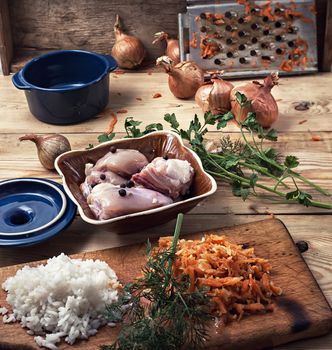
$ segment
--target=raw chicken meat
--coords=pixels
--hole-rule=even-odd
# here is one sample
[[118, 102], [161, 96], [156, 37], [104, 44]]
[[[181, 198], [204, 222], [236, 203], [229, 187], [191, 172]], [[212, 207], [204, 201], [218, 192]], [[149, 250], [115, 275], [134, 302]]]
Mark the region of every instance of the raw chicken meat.
[[85, 173], [86, 177], [85, 182], [81, 184], [80, 188], [85, 198], [87, 198], [91, 191], [94, 186], [101, 183], [110, 183], [114, 185], [120, 185], [127, 182], [125, 181], [128, 181], [124, 178], [111, 171], [105, 171], [105, 172], [97, 170], [94, 168], [93, 164], [89, 163], [87, 163], [85, 167]]
[[131, 149], [113, 149], [103, 157], [98, 160], [94, 167], [95, 170], [102, 171], [111, 171], [121, 176], [130, 178], [130, 176], [138, 172], [145, 166], [149, 163], [147, 159], [141, 152]]
[[103, 157], [99, 159], [95, 165], [88, 163], [85, 167], [85, 173], [86, 177], [85, 182], [81, 184], [80, 188], [85, 198], [87, 198], [94, 186], [100, 183], [110, 183], [116, 185], [124, 184], [127, 180], [124, 178], [130, 178], [134, 173], [139, 172], [142, 168], [148, 164], [148, 161], [142, 153], [136, 150], [128, 149], [118, 149], [112, 148], [110, 152]]
[[185, 195], [188, 191], [193, 179], [194, 171], [189, 162], [185, 160], [173, 159], [165, 159], [161, 157], [157, 157], [150, 163], [139, 173], [133, 175], [132, 179], [135, 183], [145, 187], [162, 193], [174, 199], [178, 198], [181, 195]]
[[155, 208], [173, 203], [172, 199], [158, 192], [140, 187], [124, 188], [120, 188], [119, 186], [115, 186], [109, 183], [102, 183], [95, 186], [88, 197], [87, 202], [90, 208], [98, 219], [103, 220], [123, 215]]

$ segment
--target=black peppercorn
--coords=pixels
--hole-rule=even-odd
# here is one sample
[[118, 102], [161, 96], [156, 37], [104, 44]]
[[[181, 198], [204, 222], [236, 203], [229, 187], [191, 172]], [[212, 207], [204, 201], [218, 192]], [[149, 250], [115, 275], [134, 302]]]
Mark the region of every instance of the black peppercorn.
[[121, 197], [127, 196], [126, 195], [127, 193], [125, 189], [121, 188], [118, 192]]
[[101, 175], [100, 173], [100, 178], [101, 180], [105, 180], [106, 178], [106, 176], [103, 172]]
[[309, 246], [307, 242], [302, 240], [297, 242], [296, 241], [296, 245], [300, 252], [302, 253], [308, 250], [309, 248]]
[[126, 184], [127, 187], [130, 188], [134, 187], [135, 185], [133, 181], [132, 180], [128, 180]]
[[167, 155], [166, 154], [163, 158], [164, 160], [168, 160], [169, 159]]
[[126, 184], [124, 183], [122, 184], [120, 184], [120, 188], [126, 188]]
[[116, 153], [116, 147], [112, 146], [110, 148], [110, 152], [112, 153]]

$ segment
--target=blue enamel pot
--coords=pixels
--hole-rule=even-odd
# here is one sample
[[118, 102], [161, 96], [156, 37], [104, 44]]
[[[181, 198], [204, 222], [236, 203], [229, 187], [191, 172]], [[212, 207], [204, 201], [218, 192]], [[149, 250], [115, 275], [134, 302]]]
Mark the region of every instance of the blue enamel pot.
[[117, 66], [116, 62], [112, 56], [99, 54], [92, 52], [77, 50], [62, 50], [48, 53], [33, 59], [26, 64], [20, 71], [13, 75], [12, 80], [14, 85], [19, 89], [24, 89], [30, 111], [36, 118], [44, 122], [52, 124], [72, 124], [81, 122], [90, 118], [96, 115], [104, 109], [108, 103], [109, 97], [109, 72], [113, 71]]

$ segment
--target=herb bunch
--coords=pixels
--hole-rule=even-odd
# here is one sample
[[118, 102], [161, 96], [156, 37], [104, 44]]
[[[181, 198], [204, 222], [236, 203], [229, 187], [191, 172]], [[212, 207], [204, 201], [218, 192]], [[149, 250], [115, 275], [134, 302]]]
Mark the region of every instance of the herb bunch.
[[[250, 196], [258, 196], [256, 189], [259, 188], [274, 194], [289, 202], [299, 203], [305, 206], [313, 206], [332, 210], [332, 204], [313, 200], [312, 195], [300, 189], [300, 182], [304, 183], [325, 196], [332, 196], [329, 192], [304, 177], [294, 170], [299, 164], [298, 158], [291, 155], [286, 156], [283, 162], [279, 161], [280, 156], [273, 147], [264, 148], [264, 140], [277, 141], [277, 132], [274, 128], [267, 131], [257, 122], [255, 113], [249, 112], [244, 122], [237, 118], [230, 112], [223, 115], [213, 115], [208, 111], [204, 116], [204, 123], [202, 124], [196, 115], [190, 124], [187, 130], [180, 129], [175, 114], [166, 114], [164, 119], [169, 123], [173, 131], [180, 135], [183, 139], [188, 140], [192, 148], [199, 156], [206, 171], [216, 178], [227, 181], [232, 187], [233, 194], [240, 197], [244, 200]], [[221, 138], [219, 151], [212, 153], [207, 151], [204, 142], [204, 135], [208, 132], [207, 125], [216, 125], [218, 130], [224, 128], [230, 120], [234, 120], [238, 123], [242, 139], [233, 142], [228, 135]], [[240, 116], [243, 108], [250, 106], [250, 102], [244, 95], [237, 91], [236, 99], [240, 106]], [[274, 186], [269, 186], [261, 182], [264, 178], [268, 177], [274, 180]], [[284, 182], [289, 178], [294, 187], [290, 190], [289, 185]]]
[[107, 308], [107, 319], [113, 322], [124, 319], [124, 324], [116, 341], [111, 345], [103, 345], [101, 350], [133, 350], [178, 349], [184, 346], [191, 349], [198, 349], [203, 346], [208, 336], [208, 322], [211, 318], [208, 307], [209, 299], [203, 291], [188, 292], [189, 284], [188, 276], [184, 276], [180, 279], [174, 277], [172, 273], [172, 267], [175, 260], [175, 253], [184, 214], [179, 214], [171, 247], [167, 250], [152, 253], [151, 246], [148, 241], [147, 253], [148, 257], [143, 270], [143, 277], [137, 279], [132, 283], [127, 284], [118, 302], [111, 305]]

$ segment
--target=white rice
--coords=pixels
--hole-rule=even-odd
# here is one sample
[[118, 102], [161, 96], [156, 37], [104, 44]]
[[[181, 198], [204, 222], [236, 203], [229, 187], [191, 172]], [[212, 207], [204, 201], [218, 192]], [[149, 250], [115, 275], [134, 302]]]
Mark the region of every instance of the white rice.
[[118, 290], [119, 284], [115, 273], [105, 262], [98, 260], [90, 260], [72, 259], [62, 253], [59, 257], [54, 257], [48, 260], [46, 265], [40, 265], [36, 267], [25, 266], [12, 277], [10, 277], [3, 283], [2, 288], [8, 292], [6, 301], [13, 307], [13, 313], [2, 317], [4, 323], [20, 321], [22, 326], [28, 328], [28, 334], [35, 335], [35, 340], [38, 345], [51, 349], [57, 349], [56, 343], [60, 342], [64, 336], [67, 343], [72, 344], [78, 339], [85, 339], [96, 334], [99, 327], [107, 323], [104, 317], [105, 306], [110, 304], [118, 299]]

